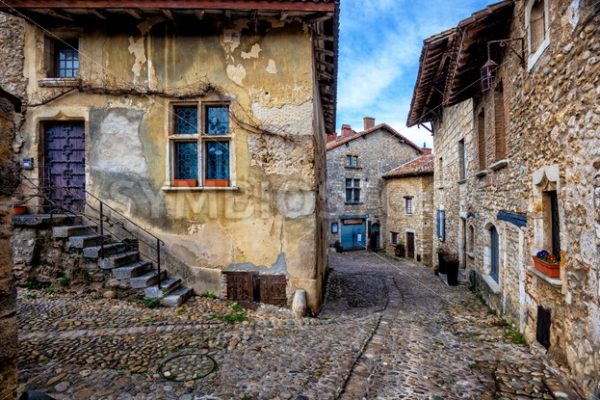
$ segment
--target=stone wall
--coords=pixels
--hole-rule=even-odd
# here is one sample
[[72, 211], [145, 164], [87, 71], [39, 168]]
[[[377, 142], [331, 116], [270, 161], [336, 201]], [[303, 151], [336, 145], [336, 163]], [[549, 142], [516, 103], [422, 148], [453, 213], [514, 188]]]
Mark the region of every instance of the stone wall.
[[16, 297], [16, 290], [11, 259], [12, 253], [10, 244], [12, 229], [10, 219], [14, 198], [13, 194], [18, 183], [15, 166], [13, 162], [13, 153], [12, 149], [14, 134], [20, 123], [20, 118], [16, 111], [17, 105], [4, 96], [5, 92], [0, 90], [0, 350], [0, 399], [15, 399], [17, 395], [17, 375], [16, 358], [18, 353], [17, 344]]
[[22, 99], [26, 99], [26, 90], [27, 82], [24, 78], [23, 72], [24, 50], [23, 46], [25, 26], [21, 19], [6, 13], [0, 11], [0, 69], [2, 72], [0, 75], [0, 86], [12, 94]]
[[[385, 180], [384, 202], [385, 210], [385, 218], [382, 230], [382, 239], [383, 247], [388, 254], [395, 255], [395, 246], [391, 241], [391, 232], [398, 232], [398, 244], [403, 245], [407, 250], [407, 232], [415, 233], [415, 259], [428, 267], [432, 266], [432, 236], [435, 223], [433, 205], [433, 175], [425, 175], [424, 176], [397, 178], [389, 178]], [[405, 207], [405, 197], [413, 197], [413, 214], [407, 214]]]
[[[597, 302], [600, 297], [600, 223], [598, 207], [600, 203], [600, 110], [597, 105], [600, 94], [600, 12], [598, 3], [583, 1], [549, 1], [549, 43], [536, 62], [529, 61], [530, 55], [526, 48], [526, 66], [521, 66], [517, 57], [508, 51], [500, 54], [496, 83], [503, 82], [506, 135], [506, 156], [499, 159], [496, 149], [494, 94], [475, 91], [470, 112], [464, 103], [444, 109], [435, 126], [436, 173], [434, 205], [447, 210], [446, 245], [462, 254], [460, 217], [467, 219], [467, 233], [473, 228], [473, 237], [467, 236], [466, 267], [478, 272], [478, 286], [485, 300], [499, 313], [519, 327], [531, 343], [536, 340], [538, 305], [552, 311], [550, 355], [565, 367], [586, 398], [599, 394], [600, 358], [600, 309]], [[547, 213], [541, 193], [548, 188], [557, 190], [560, 237], [560, 279], [551, 279], [533, 268], [532, 256], [549, 245]], [[509, 37], [526, 37], [525, 10], [527, 2], [516, 2]], [[466, 182], [457, 184], [456, 144], [465, 135], [468, 165]], [[490, 232], [493, 226], [499, 233], [499, 278], [497, 283], [489, 276], [491, 251]], [[485, 168], [480, 168], [477, 137], [478, 115], [482, 109], [485, 113]], [[526, 225], [499, 218], [500, 211], [526, 217]], [[441, 245], [434, 237], [434, 250]], [[455, 120], [466, 121], [462, 128]]]
[[[343, 215], [368, 215], [368, 220], [372, 223], [382, 223], [384, 218], [384, 210], [381, 201], [384, 186], [382, 175], [399, 166], [419, 156], [420, 152], [383, 128], [335, 148], [327, 151], [328, 218], [330, 223], [339, 222], [339, 217]], [[347, 204], [345, 182], [346, 178], [361, 179], [361, 197], [360, 204]], [[346, 168], [345, 160], [347, 153], [359, 156], [360, 168]], [[332, 234], [328, 226], [328, 241], [331, 246], [340, 239], [340, 234]]]

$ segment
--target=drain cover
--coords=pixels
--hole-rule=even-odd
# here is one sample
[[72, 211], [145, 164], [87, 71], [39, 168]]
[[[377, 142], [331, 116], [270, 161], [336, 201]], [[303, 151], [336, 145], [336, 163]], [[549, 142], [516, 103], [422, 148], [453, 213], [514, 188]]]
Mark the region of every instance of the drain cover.
[[215, 371], [217, 367], [216, 361], [210, 355], [199, 353], [186, 353], [171, 356], [162, 362], [159, 367], [159, 373], [165, 378], [172, 381], [181, 382], [198, 380], [206, 377]]

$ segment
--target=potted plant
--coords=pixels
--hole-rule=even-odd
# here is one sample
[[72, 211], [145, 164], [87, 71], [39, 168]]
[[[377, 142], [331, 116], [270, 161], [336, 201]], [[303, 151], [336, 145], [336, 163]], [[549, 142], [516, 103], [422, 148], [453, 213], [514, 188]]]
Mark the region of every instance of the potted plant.
[[536, 256], [533, 256], [534, 267], [541, 272], [547, 276], [553, 278], [560, 278], [560, 261], [558, 257], [549, 253], [548, 251], [542, 250], [537, 253]]
[[31, 198], [36, 196], [24, 196], [26, 195], [20, 193], [16, 195], [16, 201], [12, 208], [12, 214], [15, 215], [23, 215], [28, 214], [28, 208], [26, 205], [27, 201]]

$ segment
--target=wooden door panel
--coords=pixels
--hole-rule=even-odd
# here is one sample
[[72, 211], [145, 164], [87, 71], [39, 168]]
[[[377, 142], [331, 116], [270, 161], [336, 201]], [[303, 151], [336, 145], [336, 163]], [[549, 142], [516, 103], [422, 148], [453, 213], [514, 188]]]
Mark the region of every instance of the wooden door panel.
[[276, 275], [272, 276], [266, 275], [259, 276], [260, 298], [260, 302], [262, 303], [285, 307], [287, 306], [287, 292], [286, 294], [287, 281], [286, 277], [282, 275]]

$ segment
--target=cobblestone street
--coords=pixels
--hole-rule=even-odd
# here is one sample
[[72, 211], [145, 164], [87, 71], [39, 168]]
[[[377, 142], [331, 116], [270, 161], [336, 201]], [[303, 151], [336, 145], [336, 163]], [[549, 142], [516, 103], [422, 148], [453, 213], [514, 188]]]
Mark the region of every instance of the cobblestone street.
[[264, 306], [233, 323], [225, 322], [223, 316], [244, 315], [235, 308], [219, 300], [196, 298], [180, 309], [149, 309], [140, 304], [123, 301], [92, 298], [88, 295], [24, 290], [19, 293], [20, 380], [28, 389], [39, 389], [58, 399], [398, 399], [476, 399], [577, 398], [562, 387], [545, 364], [543, 352], [518, 344], [520, 337], [484, 307], [476, 296], [463, 287], [448, 288], [428, 269], [409, 262], [398, 262], [368, 253], [348, 253], [330, 255], [331, 270], [326, 304], [319, 318], [296, 320], [289, 311]]

